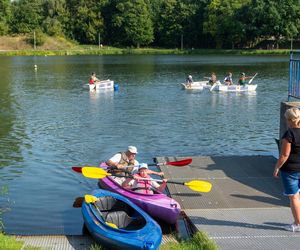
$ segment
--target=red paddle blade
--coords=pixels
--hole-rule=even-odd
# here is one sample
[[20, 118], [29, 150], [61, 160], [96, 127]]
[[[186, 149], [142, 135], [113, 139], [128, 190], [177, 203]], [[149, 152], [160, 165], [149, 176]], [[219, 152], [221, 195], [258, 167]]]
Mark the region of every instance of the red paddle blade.
[[182, 166], [189, 165], [192, 161], [192, 159], [190, 158], [188, 159], [187, 159], [171, 162], [167, 162], [163, 165], [169, 165], [178, 166]]
[[82, 173], [82, 167], [74, 166], [72, 168], [73, 171], [80, 173]]

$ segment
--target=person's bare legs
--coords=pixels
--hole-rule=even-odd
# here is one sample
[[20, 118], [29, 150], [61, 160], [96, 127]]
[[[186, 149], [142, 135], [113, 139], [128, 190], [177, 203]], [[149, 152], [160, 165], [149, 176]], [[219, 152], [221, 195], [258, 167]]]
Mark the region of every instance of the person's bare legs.
[[295, 225], [300, 226], [300, 194], [298, 193], [292, 196], [289, 196], [290, 201], [290, 205], [294, 219], [294, 221]]

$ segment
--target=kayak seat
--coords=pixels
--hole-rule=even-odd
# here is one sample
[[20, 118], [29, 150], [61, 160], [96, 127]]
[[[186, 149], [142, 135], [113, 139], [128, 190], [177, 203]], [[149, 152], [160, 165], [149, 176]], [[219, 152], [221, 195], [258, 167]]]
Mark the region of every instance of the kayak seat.
[[105, 217], [106, 222], [115, 224], [118, 228], [128, 230], [136, 230], [141, 228], [145, 226], [146, 224], [146, 222], [144, 218], [140, 216], [141, 217], [134, 217], [136, 218], [131, 217], [124, 211], [114, 211], [106, 214], [106, 219]]
[[101, 212], [105, 212], [120, 211], [118, 210], [124, 211], [129, 214], [133, 213], [133, 209], [124, 202], [117, 199], [111, 196], [106, 196], [98, 199], [95, 203], [95, 204]]

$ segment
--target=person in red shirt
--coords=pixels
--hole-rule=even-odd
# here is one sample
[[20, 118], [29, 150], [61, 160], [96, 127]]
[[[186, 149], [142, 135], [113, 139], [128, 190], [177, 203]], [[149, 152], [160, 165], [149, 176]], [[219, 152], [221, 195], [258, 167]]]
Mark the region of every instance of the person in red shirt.
[[91, 84], [91, 85], [96, 83], [101, 81], [96, 77], [96, 73], [93, 72], [90, 77], [89, 84]]

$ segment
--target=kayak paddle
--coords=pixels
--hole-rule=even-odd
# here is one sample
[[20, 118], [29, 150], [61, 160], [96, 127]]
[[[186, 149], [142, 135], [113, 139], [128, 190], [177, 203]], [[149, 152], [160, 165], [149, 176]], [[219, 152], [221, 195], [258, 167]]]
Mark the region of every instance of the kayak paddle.
[[217, 83], [215, 83], [211, 86], [210, 91], [211, 93], [217, 85]]
[[[147, 165], [149, 166], [160, 166], [169, 165], [173, 166], [180, 167], [188, 165], [192, 162], [192, 158], [187, 158], [189, 159], [185, 159], [177, 161], [170, 162], [158, 163], [153, 163]], [[77, 166], [73, 166], [72, 169], [76, 172], [81, 173], [82, 171], [82, 167]], [[93, 166], [83, 166], [86, 167], [95, 167]], [[135, 166], [131, 166], [129, 167], [133, 167]]]
[[248, 84], [251, 84], [253, 80], [256, 76], [258, 73], [254, 73], [256, 74], [249, 80]]
[[[168, 179], [167, 183], [177, 184], [186, 186], [190, 188], [191, 190], [199, 192], [210, 192], [212, 185], [210, 182], [198, 180], [193, 180], [188, 182], [184, 182], [170, 181]], [[134, 178], [133, 176], [129, 176], [119, 175], [108, 173], [104, 170], [100, 168], [96, 167], [83, 167], [82, 170], [82, 174], [86, 177], [99, 179], [104, 178], [108, 176], [112, 176], [130, 178]], [[150, 181], [163, 182], [163, 180], [154, 179], [142, 178], [140, 179], [142, 180], [146, 180]]]

